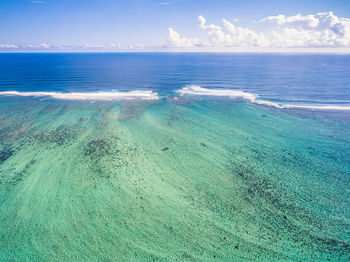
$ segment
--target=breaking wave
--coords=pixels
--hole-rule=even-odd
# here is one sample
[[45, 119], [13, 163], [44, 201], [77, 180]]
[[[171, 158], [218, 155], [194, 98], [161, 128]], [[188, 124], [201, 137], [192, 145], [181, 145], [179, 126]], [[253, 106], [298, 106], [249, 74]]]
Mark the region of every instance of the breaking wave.
[[119, 92], [85, 92], [87, 93], [81, 92], [82, 93], [76, 92], [65, 93], [61, 92], [28, 92], [8, 91], [0, 92], [0, 95], [20, 96], [41, 97], [51, 97], [56, 99], [73, 100], [91, 100], [95, 101], [97, 100], [101, 101], [122, 100], [140, 99], [141, 100], [159, 100], [158, 94], [151, 91], [141, 91]]
[[340, 106], [332, 104], [324, 105], [302, 105], [290, 104], [278, 103], [270, 101], [259, 99], [258, 95], [253, 93], [247, 92], [241, 90], [221, 89], [209, 89], [194, 85], [186, 86], [176, 92], [182, 95], [188, 95], [211, 96], [223, 97], [236, 98], [241, 98], [249, 101], [256, 104], [277, 107], [275, 108], [290, 109], [294, 108], [299, 109], [307, 109], [328, 110], [350, 110], [350, 106]]

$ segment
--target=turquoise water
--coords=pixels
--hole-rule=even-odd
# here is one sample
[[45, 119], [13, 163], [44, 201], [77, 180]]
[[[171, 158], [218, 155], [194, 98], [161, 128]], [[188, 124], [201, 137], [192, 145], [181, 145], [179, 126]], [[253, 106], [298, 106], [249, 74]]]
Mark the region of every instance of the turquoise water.
[[195, 54], [0, 54], [0, 261], [350, 261], [350, 254], [350, 61], [349, 55]]
[[190, 96], [185, 95], [149, 101], [130, 100], [118, 101], [72, 101], [14, 96], [0, 96], [0, 261], [350, 261], [350, 135], [348, 113], [274, 108], [258, 105], [237, 99]]

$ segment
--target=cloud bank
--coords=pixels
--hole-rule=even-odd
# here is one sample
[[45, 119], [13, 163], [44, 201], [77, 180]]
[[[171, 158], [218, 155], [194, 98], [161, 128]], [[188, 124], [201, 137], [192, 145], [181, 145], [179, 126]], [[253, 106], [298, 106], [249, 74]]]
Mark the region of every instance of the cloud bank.
[[230, 51], [235, 50], [254, 51], [256, 50], [265, 52], [277, 50], [282, 52], [290, 50], [303, 52], [303, 50], [315, 52], [335, 51], [336, 52], [350, 52], [350, 18], [340, 17], [336, 16], [332, 11], [305, 15], [299, 14], [288, 16], [281, 14], [262, 18], [250, 26], [258, 25], [261, 31], [240, 25], [238, 19], [222, 19], [220, 24], [215, 24], [208, 22], [204, 16], [200, 15], [197, 20], [197, 25], [199, 36], [183, 36], [172, 27], [169, 27], [166, 42], [154, 45], [140, 44], [128, 44], [114, 43], [110, 44], [102, 43], [85, 44], [76, 46], [51, 44], [46, 43], [38, 44], [32, 44], [0, 43], [0, 51], [11, 52], [25, 51], [32, 52], [42, 52], [55, 51], [59, 52], [72, 51], [95, 52], [101, 51], [104, 52], [133, 52], [175, 50], [204, 51]]
[[200, 41], [196, 38], [186, 38], [182, 37], [173, 29], [169, 27], [167, 47], [177, 46], [175, 47], [196, 47], [200, 46], [207, 47], [276, 47], [280, 48], [287, 47], [337, 47], [339, 48], [350, 47], [350, 19], [337, 17], [332, 11], [306, 15], [298, 14], [294, 16], [279, 15], [262, 18], [259, 22], [268, 27], [273, 27], [262, 32], [257, 32], [249, 28], [238, 26], [235, 23], [237, 19], [230, 21], [222, 18], [222, 25], [208, 24], [206, 19], [201, 14], [198, 18], [198, 27], [206, 33], [207, 39]]
[[116, 51], [121, 50], [119, 51], [140, 50], [149, 48], [153, 47], [140, 44], [132, 44], [134, 45], [126, 44], [119, 44], [121, 43], [113, 44], [92, 44], [86, 43], [88, 44], [73, 46], [75, 45], [54, 45], [45, 43], [37, 44], [15, 45], [17, 44], [4, 44], [0, 43], [0, 50], [11, 51], [45, 52], [56, 51], [63, 51], [61, 52], [70, 51], [87, 51], [85, 52], [94, 51]]

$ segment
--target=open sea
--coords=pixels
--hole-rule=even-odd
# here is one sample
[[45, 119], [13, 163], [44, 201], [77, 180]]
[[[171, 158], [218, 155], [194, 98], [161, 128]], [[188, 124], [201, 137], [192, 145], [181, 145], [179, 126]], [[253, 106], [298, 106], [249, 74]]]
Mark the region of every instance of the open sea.
[[0, 54], [0, 261], [350, 261], [350, 55], [262, 54], [135, 54], [82, 53], [68, 54]]

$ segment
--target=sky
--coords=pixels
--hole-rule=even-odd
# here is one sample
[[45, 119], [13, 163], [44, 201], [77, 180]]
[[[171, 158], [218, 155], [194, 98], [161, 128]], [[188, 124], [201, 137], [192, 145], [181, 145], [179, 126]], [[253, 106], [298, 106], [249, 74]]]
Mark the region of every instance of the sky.
[[156, 0], [0, 0], [0, 52], [68, 52], [72, 51], [133, 52], [146, 51], [153, 52], [237, 52], [254, 51], [269, 52], [273, 51], [282, 52], [288, 51], [303, 52], [350, 52], [350, 0], [281, 0], [277, 1], [267, 0]]

